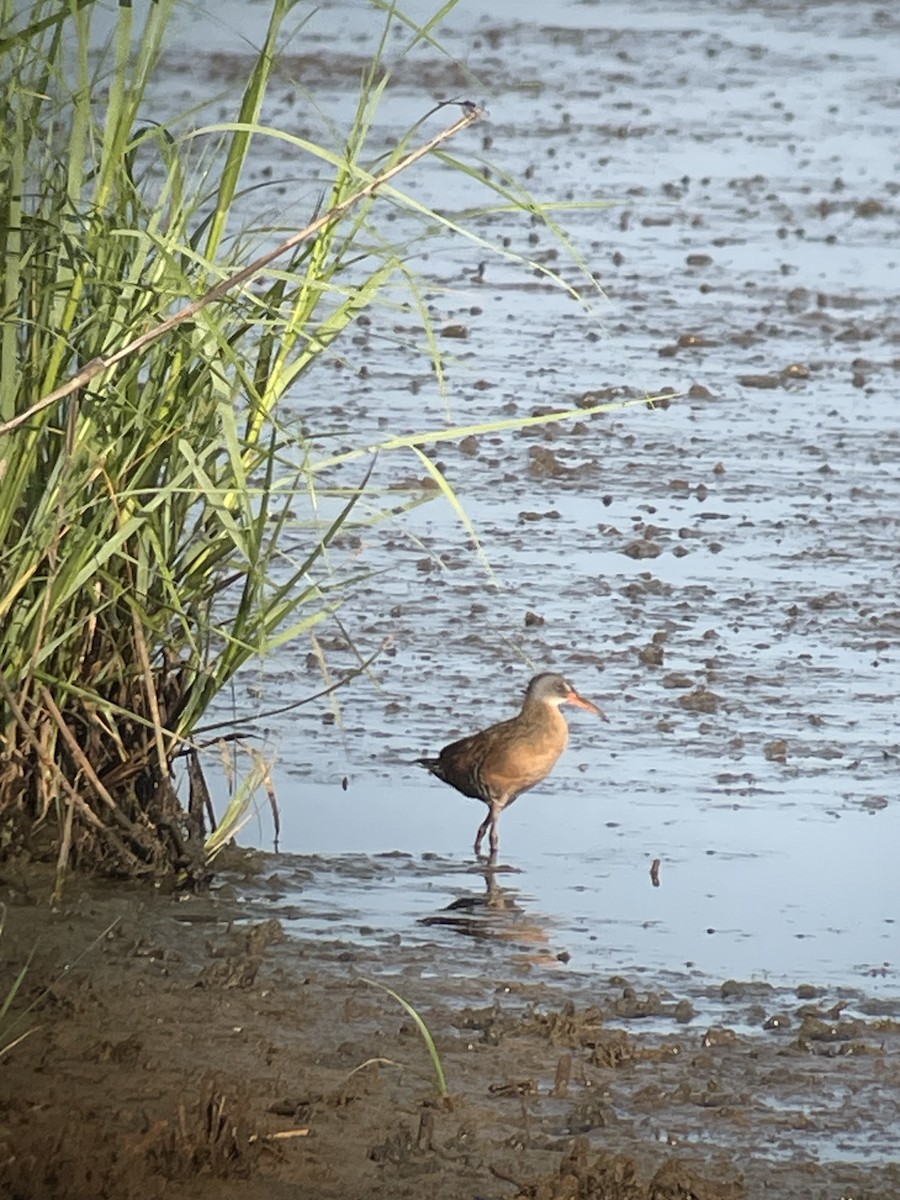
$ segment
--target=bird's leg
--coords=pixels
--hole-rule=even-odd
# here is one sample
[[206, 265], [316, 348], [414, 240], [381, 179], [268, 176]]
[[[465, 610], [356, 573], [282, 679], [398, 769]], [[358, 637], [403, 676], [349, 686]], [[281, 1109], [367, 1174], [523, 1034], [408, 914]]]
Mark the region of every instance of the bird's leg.
[[496, 826], [503, 808], [502, 804], [492, 800], [488, 802], [489, 808], [488, 814], [478, 829], [474, 848], [476, 857], [480, 856], [481, 845], [486, 833], [490, 830], [490, 851], [489, 863], [496, 862], [499, 839]]
[[491, 802], [489, 806], [489, 811], [488, 815], [481, 824], [477, 832], [474, 850], [476, 857], [480, 857], [480, 850], [485, 834], [490, 831], [489, 843], [490, 847], [490, 854], [488, 858], [489, 865], [493, 866], [497, 860], [499, 841], [497, 824], [503, 805]]
[[492, 815], [490, 811], [488, 815], [480, 825], [477, 832], [474, 847], [474, 852], [476, 857], [480, 857], [481, 844], [488, 829], [491, 824]]
[[501, 808], [492, 806], [489, 817], [490, 825], [490, 862], [496, 861], [499, 844], [499, 836], [497, 827], [497, 823], [499, 819]]

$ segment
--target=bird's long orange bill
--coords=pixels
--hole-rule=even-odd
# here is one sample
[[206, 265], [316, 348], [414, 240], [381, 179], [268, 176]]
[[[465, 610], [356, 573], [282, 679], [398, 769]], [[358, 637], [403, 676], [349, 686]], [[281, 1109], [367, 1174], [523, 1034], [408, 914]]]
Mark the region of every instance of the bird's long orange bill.
[[586, 710], [598, 716], [604, 720], [608, 720], [607, 716], [597, 705], [581, 696], [576, 691], [571, 690], [566, 697], [566, 702]]

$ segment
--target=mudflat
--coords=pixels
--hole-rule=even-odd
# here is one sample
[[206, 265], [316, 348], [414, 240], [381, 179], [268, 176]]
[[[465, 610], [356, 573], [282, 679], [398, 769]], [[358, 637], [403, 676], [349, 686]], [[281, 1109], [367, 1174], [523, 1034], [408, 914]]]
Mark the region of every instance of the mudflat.
[[[757, 982], [686, 983], [681, 993], [647, 975], [582, 978], [498, 900], [454, 905], [415, 941], [396, 936], [304, 937], [290, 931], [296, 910], [283, 906], [284, 872], [304, 870], [303, 858], [236, 852], [215, 894], [186, 897], [137, 886], [73, 881], [57, 911], [48, 907], [49, 870], [7, 864], [2, 874], [4, 995], [21, 970], [24, 981], [2, 1027], [4, 1044], [25, 1034], [4, 1056], [0, 1073], [0, 1195], [31, 1198], [164, 1197], [272, 1198], [407, 1197], [572, 1200], [583, 1197], [721, 1200], [756, 1196], [885, 1198], [900, 1193], [900, 1163], [891, 1148], [900, 1117], [900, 1014], [897, 1003], [805, 985], [782, 990]], [[464, 971], [472, 939], [494, 939], [492, 973]], [[430, 1031], [447, 1083], [444, 1097], [425, 1039], [412, 1016], [385, 987], [410, 1004]], [[713, 1003], [720, 1023], [707, 1024]]]

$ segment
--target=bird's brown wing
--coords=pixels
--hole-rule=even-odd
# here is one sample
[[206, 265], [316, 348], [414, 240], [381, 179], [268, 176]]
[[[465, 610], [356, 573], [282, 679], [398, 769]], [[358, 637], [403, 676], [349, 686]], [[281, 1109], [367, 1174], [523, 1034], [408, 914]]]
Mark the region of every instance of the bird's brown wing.
[[440, 751], [433, 773], [465, 795], [488, 803], [499, 798], [490, 781], [490, 772], [487, 768], [501, 746], [514, 732], [515, 720], [502, 722], [449, 744]]
[[564, 719], [544, 721], [537, 725], [514, 718], [450, 744], [442, 750], [439, 759], [443, 779], [466, 795], [489, 802], [511, 803], [516, 796], [540, 783], [551, 771], [567, 743], [567, 727]]

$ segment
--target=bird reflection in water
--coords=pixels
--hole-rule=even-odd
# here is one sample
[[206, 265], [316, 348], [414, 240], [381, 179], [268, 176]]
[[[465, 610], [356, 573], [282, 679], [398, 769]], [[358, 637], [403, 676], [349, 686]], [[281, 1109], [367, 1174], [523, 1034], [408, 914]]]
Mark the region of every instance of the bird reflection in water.
[[568, 959], [568, 955], [554, 953], [550, 945], [547, 919], [538, 914], [528, 913], [523, 904], [523, 897], [520, 889], [501, 886], [498, 880], [499, 870], [487, 864], [483, 869], [485, 888], [484, 893], [471, 893], [460, 896], [436, 914], [420, 918], [419, 924], [446, 928], [468, 937], [482, 941], [494, 940], [519, 948], [527, 962], [537, 965], [556, 965]]

